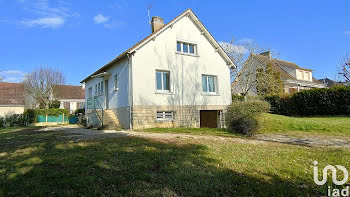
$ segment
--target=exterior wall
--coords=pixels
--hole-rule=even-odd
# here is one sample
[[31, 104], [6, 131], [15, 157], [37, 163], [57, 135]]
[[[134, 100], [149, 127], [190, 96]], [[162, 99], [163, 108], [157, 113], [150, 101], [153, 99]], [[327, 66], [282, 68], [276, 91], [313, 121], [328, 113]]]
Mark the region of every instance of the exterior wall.
[[[93, 78], [85, 83], [86, 91], [85, 92], [86, 104], [88, 98], [93, 98], [99, 99], [102, 103], [104, 109], [112, 109], [115, 113], [116, 116], [124, 128], [130, 128], [130, 110], [126, 110], [125, 108], [129, 108], [129, 66], [127, 58], [126, 58], [114, 64], [107, 72], [107, 76], [103, 77], [99, 77]], [[95, 110], [87, 110], [87, 103], [85, 106], [86, 114], [91, 124], [96, 126], [100, 124], [97, 116]], [[104, 82], [104, 89], [103, 94], [99, 95], [95, 95], [95, 84], [102, 82]], [[118, 86], [116, 90], [114, 87], [114, 76], [118, 74]], [[89, 92], [89, 88], [92, 88], [92, 93], [90, 97]], [[105, 80], [109, 80], [108, 81], [107, 85]], [[106, 85], [109, 87], [106, 90]]]
[[24, 112], [24, 106], [0, 106], [0, 117], [7, 116], [5, 115], [19, 114], [23, 114]]
[[130, 129], [130, 107], [122, 107], [120, 108], [116, 108], [112, 109], [116, 117], [117, 117], [122, 128], [126, 129]]
[[[226, 105], [217, 106], [219, 105], [211, 106], [197, 106], [192, 106], [135, 106], [132, 108], [133, 120], [133, 129], [141, 129], [159, 127], [159, 128], [178, 127], [189, 127], [200, 128], [200, 110], [219, 110], [226, 111], [227, 107]], [[174, 113], [174, 117], [173, 121], [158, 121], [156, 115], [157, 111], [171, 111]]]
[[[189, 17], [184, 16], [175, 23], [172, 28], [170, 27], [158, 35], [154, 40], [150, 40], [147, 44], [141, 47], [132, 57], [133, 107], [144, 106], [177, 106], [218, 105], [229, 105], [231, 102], [231, 95], [230, 74], [229, 69], [222, 57], [215, 50], [215, 49], [191, 20]], [[156, 70], [161, 70], [170, 71], [170, 92], [166, 93], [160, 93], [156, 91]], [[218, 94], [212, 95], [207, 95], [202, 92], [202, 74], [213, 75], [217, 76]], [[188, 55], [178, 54], [176, 46], [177, 40], [197, 44], [198, 55]], [[151, 114], [146, 115], [156, 116], [153, 110]]]

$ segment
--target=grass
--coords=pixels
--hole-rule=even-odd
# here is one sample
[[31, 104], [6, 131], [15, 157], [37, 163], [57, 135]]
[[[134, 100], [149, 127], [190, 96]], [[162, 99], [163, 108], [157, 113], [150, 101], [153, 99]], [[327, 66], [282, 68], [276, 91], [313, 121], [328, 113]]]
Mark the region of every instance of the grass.
[[[259, 120], [261, 128], [258, 133], [262, 133], [265, 134], [269, 133], [274, 134], [281, 134], [297, 136], [308, 135], [318, 135], [335, 136], [350, 137], [350, 117], [343, 116], [335, 117], [292, 117], [265, 113], [260, 116]], [[153, 128], [149, 129], [140, 130], [145, 132], [164, 133], [176, 133], [183, 134], [204, 135], [223, 136], [240, 137], [244, 136], [234, 133], [229, 133], [226, 129], [198, 128]]]
[[172, 141], [154, 140], [132, 137], [120, 137], [76, 142], [70, 141], [62, 131], [39, 131], [32, 129], [14, 130], [0, 133], [0, 196], [147, 196], [283, 196], [305, 196], [326, 195], [326, 186], [318, 187], [313, 182], [313, 161], [317, 159], [320, 167], [330, 164], [344, 165], [349, 168], [350, 154], [349, 149], [314, 148], [272, 143], [236, 143], [225, 141], [197, 141], [189, 139], [176, 139]]
[[262, 126], [260, 133], [290, 134], [305, 135], [303, 134], [321, 135], [342, 136], [346, 137], [350, 137], [350, 117], [343, 116], [323, 117], [293, 117], [271, 114], [263, 114], [260, 118], [260, 122]]

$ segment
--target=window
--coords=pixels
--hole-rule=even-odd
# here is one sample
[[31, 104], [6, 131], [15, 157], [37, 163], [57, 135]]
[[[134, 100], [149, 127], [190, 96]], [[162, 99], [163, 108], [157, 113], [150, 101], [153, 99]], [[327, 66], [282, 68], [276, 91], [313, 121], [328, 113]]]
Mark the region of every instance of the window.
[[169, 121], [173, 120], [173, 112], [168, 112], [162, 111], [164, 112], [157, 112], [157, 120], [164, 121]]
[[156, 85], [157, 91], [170, 91], [170, 73], [167, 71], [156, 71]]
[[118, 90], [118, 75], [116, 75], [118, 74], [114, 75], [114, 90]]
[[202, 88], [203, 92], [208, 93], [216, 93], [216, 76], [203, 75], [202, 78]]
[[103, 88], [103, 80], [102, 82], [95, 84], [95, 96], [102, 95], [104, 91]]
[[309, 72], [305, 72], [306, 78], [308, 80], [310, 80], [310, 73]]
[[304, 79], [304, 72], [303, 71], [299, 71], [300, 73], [301, 80], [302, 79]]
[[196, 54], [196, 45], [194, 44], [182, 42], [178, 41], [177, 44], [177, 51], [183, 53]]
[[91, 98], [92, 96], [92, 87], [89, 87], [88, 90], [88, 98]]

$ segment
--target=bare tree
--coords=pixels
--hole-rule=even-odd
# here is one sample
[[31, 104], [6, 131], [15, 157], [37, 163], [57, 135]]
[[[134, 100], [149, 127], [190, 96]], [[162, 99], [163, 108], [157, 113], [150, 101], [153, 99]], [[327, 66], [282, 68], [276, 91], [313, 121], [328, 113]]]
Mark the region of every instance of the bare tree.
[[348, 55], [344, 56], [344, 57], [342, 61], [341, 66], [339, 70], [339, 75], [343, 78], [344, 78], [346, 82], [350, 82], [350, 56]]
[[[256, 70], [259, 68], [254, 68], [259, 65], [252, 61], [251, 61], [254, 57], [255, 54], [259, 54], [265, 51], [269, 51], [268, 49], [264, 49], [259, 47], [254, 41], [247, 39], [243, 41], [236, 41], [233, 39], [229, 42], [220, 42], [220, 44], [235, 64], [237, 68], [231, 68], [230, 75], [231, 73], [231, 88], [238, 88], [241, 94], [246, 95], [252, 87], [256, 85], [257, 81], [256, 80]], [[267, 61], [260, 64], [265, 65]]]
[[4, 81], [3, 80], [2, 76], [1, 78], [0, 76], [0, 82]]
[[31, 101], [31, 100], [35, 102], [35, 108], [38, 104], [40, 108], [49, 108], [49, 107], [53, 101], [53, 98], [55, 98], [59, 87], [58, 85], [62, 85], [65, 84], [65, 79], [64, 75], [60, 71], [49, 68], [40, 67], [33, 72], [26, 75], [23, 82], [25, 86], [26, 94], [26, 100]]

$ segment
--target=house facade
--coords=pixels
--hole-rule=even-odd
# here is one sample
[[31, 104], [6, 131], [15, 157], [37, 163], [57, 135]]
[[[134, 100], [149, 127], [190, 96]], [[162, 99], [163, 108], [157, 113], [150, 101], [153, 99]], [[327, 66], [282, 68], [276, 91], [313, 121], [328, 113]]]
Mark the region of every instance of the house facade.
[[[232, 84], [232, 90], [233, 94], [245, 94], [253, 96], [259, 95], [256, 88], [256, 72], [258, 68], [265, 68], [267, 64], [271, 65], [272, 70], [279, 73], [281, 77], [283, 84], [283, 89], [284, 93], [289, 94], [295, 93], [305, 89], [320, 88], [324, 88], [327, 86], [325, 84], [315, 79], [311, 69], [305, 68], [300, 67], [294, 63], [272, 58], [270, 51], [259, 54], [250, 54], [244, 66]], [[250, 79], [248, 80], [248, 76]], [[246, 84], [249, 83], [249, 85]]]
[[124, 129], [133, 129], [159, 127], [223, 127], [224, 118], [223, 113], [231, 102], [230, 73], [230, 67], [234, 66], [231, 60], [216, 41], [190, 9], [188, 9], [165, 25], [160, 17], [152, 17], [152, 33], [144, 39], [82, 81], [86, 87], [86, 112], [89, 123], [93, 125], [99, 125], [105, 121], [102, 117], [102, 108], [107, 124], [113, 122]]

